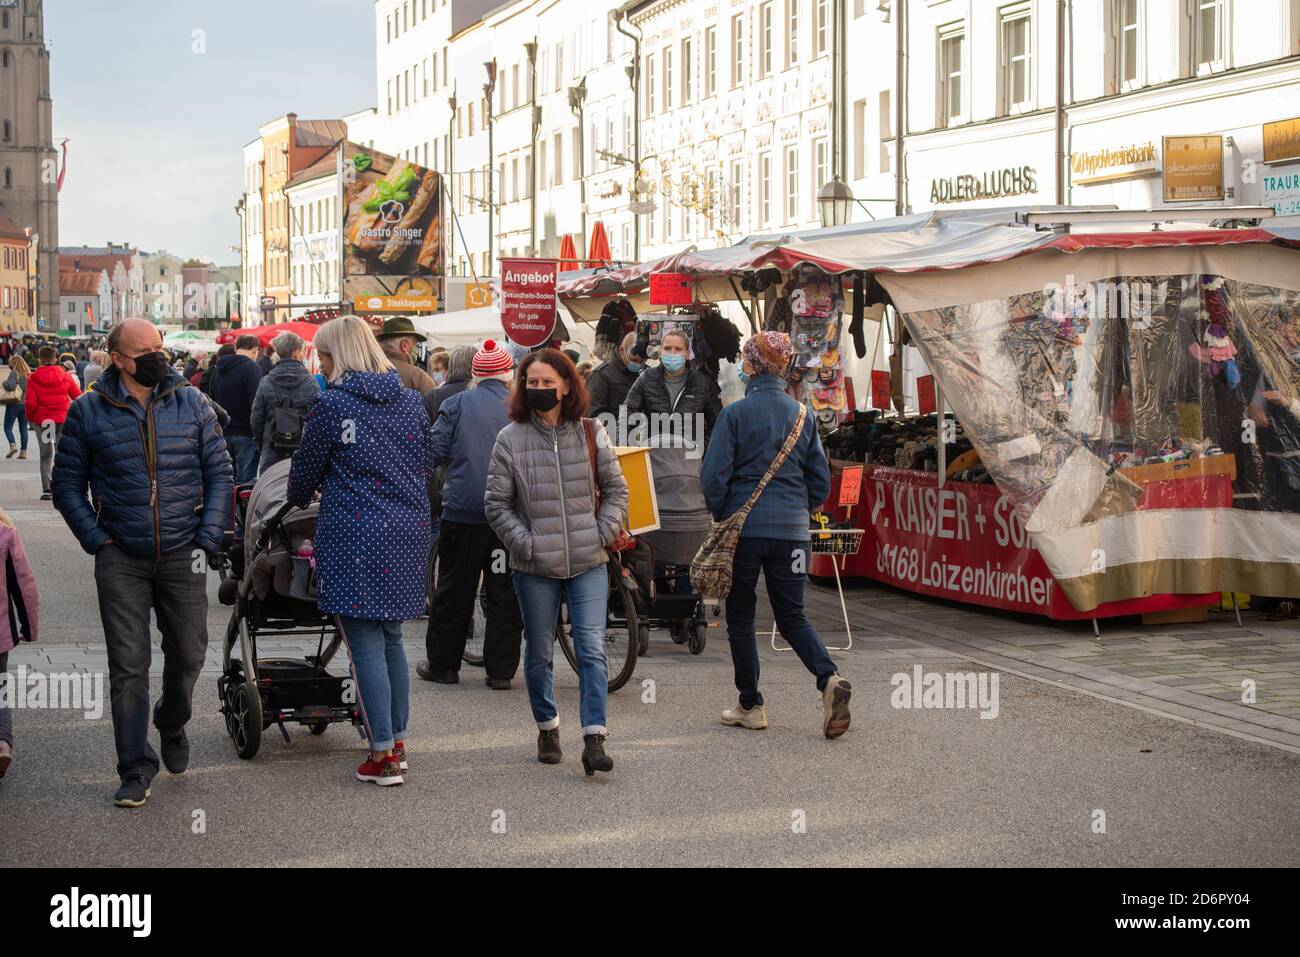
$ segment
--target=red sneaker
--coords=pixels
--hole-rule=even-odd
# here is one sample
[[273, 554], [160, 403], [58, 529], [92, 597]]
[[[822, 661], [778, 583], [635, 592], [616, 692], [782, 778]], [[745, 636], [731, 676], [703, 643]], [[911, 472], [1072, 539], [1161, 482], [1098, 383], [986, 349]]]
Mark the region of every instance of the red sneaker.
[[402, 785], [403, 781], [400, 765], [395, 757], [391, 755], [376, 761], [369, 757], [359, 767], [355, 775], [359, 781], [374, 783], [381, 786]]
[[403, 771], [409, 770], [404, 742], [399, 740], [395, 742], [392, 752], [393, 757], [398, 761], [400, 769]]

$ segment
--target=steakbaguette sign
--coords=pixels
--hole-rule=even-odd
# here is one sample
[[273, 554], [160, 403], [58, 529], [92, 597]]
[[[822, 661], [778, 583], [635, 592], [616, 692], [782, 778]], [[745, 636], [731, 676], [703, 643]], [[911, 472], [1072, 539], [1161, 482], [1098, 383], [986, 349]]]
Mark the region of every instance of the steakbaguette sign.
[[558, 261], [531, 259], [501, 259], [501, 317], [503, 329], [509, 339], [519, 345], [529, 348], [540, 346], [549, 341], [555, 328], [557, 308]]

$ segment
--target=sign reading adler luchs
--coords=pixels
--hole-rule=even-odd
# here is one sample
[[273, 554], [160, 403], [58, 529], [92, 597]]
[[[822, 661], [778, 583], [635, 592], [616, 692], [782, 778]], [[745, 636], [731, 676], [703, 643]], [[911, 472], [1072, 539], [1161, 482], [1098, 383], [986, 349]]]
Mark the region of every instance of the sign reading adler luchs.
[[991, 171], [978, 175], [965, 174], [931, 181], [930, 201], [934, 204], [954, 203], [1021, 195], [1037, 192], [1036, 172], [1032, 166], [1027, 166]]

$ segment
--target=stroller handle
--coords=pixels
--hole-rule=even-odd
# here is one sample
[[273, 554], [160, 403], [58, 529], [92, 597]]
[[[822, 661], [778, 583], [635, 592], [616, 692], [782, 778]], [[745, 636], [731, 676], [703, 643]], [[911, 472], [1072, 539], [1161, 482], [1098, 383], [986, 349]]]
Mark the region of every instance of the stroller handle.
[[266, 522], [258, 539], [257, 547], [259, 551], [265, 549], [269, 543], [271, 537], [279, 527], [286, 516], [294, 507], [291, 503], [285, 502]]

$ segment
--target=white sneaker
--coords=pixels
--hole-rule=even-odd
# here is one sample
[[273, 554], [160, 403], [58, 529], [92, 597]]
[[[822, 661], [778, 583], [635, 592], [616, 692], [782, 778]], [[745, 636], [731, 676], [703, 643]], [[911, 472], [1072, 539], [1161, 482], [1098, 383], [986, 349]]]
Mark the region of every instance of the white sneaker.
[[849, 701], [851, 696], [852, 686], [850, 682], [836, 673], [829, 680], [823, 692], [824, 711], [823, 724], [824, 735], [828, 738], [836, 738], [842, 735], [848, 730], [850, 723]]
[[751, 709], [746, 709], [736, 704], [735, 707], [724, 710], [721, 714], [721, 721], [724, 725], [741, 727], [753, 730], [765, 730], [768, 726], [764, 705], [758, 705]]

